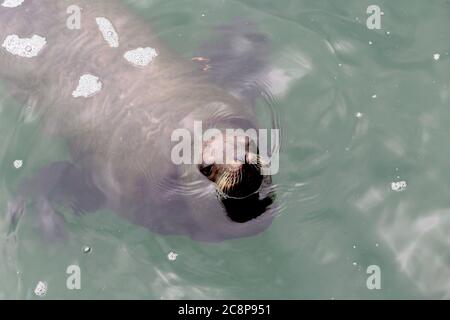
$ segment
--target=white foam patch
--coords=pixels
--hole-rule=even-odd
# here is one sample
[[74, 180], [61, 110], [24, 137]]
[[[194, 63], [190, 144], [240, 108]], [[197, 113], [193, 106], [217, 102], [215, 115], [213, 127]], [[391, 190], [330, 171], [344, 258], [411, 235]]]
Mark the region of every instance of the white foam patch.
[[13, 166], [17, 169], [20, 169], [23, 165], [23, 160], [16, 160], [13, 162]]
[[47, 291], [47, 284], [45, 282], [41, 281], [39, 281], [34, 291], [35, 295], [41, 297], [46, 295]]
[[23, 4], [24, 0], [4, 0], [2, 4], [3, 7], [10, 8], [14, 8], [19, 6]]
[[168, 255], [168, 259], [171, 261], [175, 261], [177, 259], [178, 255], [178, 254], [174, 252], [170, 252]]
[[99, 78], [93, 75], [89, 74], [85, 74], [80, 77], [78, 86], [74, 92], [73, 90], [72, 96], [76, 98], [81, 97], [87, 98], [92, 96], [98, 93], [102, 88], [102, 83], [99, 79]]
[[124, 58], [129, 62], [137, 66], [146, 66], [152, 62], [152, 60], [158, 56], [158, 54], [155, 49], [150, 47], [145, 47], [147, 48], [138, 48], [134, 50], [127, 51], [124, 55]]
[[407, 184], [406, 181], [400, 181], [396, 182], [392, 182], [391, 185], [391, 190], [394, 191], [399, 192], [405, 190], [407, 188]]
[[21, 57], [30, 58], [36, 57], [41, 51], [47, 43], [45, 38], [38, 35], [34, 35], [30, 38], [20, 38], [19, 36], [12, 34], [14, 35], [8, 35], [3, 42], [2, 47], [4, 48], [10, 53]]
[[102, 35], [104, 39], [109, 45], [111, 47], [115, 48], [119, 47], [119, 36], [111, 22], [106, 18], [102, 17], [96, 17], [96, 22]]

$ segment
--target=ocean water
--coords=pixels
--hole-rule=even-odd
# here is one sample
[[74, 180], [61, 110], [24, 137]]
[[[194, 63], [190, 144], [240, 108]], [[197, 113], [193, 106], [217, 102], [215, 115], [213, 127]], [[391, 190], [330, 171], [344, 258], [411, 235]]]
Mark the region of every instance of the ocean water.
[[[32, 213], [25, 215], [13, 232], [5, 213], [21, 181], [52, 161], [70, 159], [63, 140], [41, 135], [39, 122], [1, 89], [0, 110], [0, 299], [100, 299], [349, 299], [450, 298], [450, 56], [450, 0], [400, 0], [394, 1], [314, 0], [217, 0], [128, 0], [127, 5], [150, 24], [164, 42], [185, 58], [192, 58], [200, 45], [213, 36], [214, 27], [241, 18], [250, 19], [270, 40], [270, 52], [272, 108], [282, 133], [279, 173], [275, 177], [279, 213], [271, 227], [257, 236], [214, 243], [195, 242], [183, 236], [162, 236], [136, 226], [106, 210], [82, 216], [64, 215], [71, 240], [58, 242], [44, 241], [35, 226]], [[77, 265], [81, 273], [81, 290], [68, 290], [67, 267]], [[378, 5], [382, 11], [380, 29], [368, 29], [368, 5]], [[263, 101], [257, 105], [262, 122], [270, 118]], [[373, 288], [369, 272], [375, 266], [380, 284]], [[45, 283], [46, 295], [40, 296], [34, 292], [40, 282]]]

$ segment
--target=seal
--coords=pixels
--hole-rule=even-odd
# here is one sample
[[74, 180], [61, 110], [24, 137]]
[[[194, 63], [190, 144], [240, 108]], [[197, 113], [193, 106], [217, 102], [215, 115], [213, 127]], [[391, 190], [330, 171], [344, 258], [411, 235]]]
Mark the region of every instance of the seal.
[[[33, 198], [33, 211], [39, 214], [46, 235], [61, 237], [65, 225], [56, 204], [61, 204], [77, 213], [94, 212], [101, 208], [109, 209], [139, 225], [161, 234], [180, 234], [202, 241], [216, 241], [253, 235], [265, 230], [273, 220], [273, 193], [270, 177], [262, 174], [257, 142], [245, 140], [245, 156], [226, 163], [204, 161], [209, 155], [224, 152], [220, 146], [239, 143], [232, 141], [205, 141], [200, 164], [174, 164], [171, 160], [171, 134], [180, 127], [192, 132], [194, 121], [201, 121], [206, 128], [214, 128], [223, 132], [227, 129], [258, 129], [257, 117], [252, 105], [259, 89], [254, 86], [245, 86], [246, 75], [256, 76], [263, 64], [254, 52], [262, 52], [266, 40], [264, 36], [235, 26], [221, 29], [222, 38], [218, 45], [205, 46], [202, 57], [190, 61], [180, 57], [161, 42], [145, 20], [114, 1], [88, 0], [30, 0], [15, 8], [0, 8], [0, 41], [14, 35], [0, 50], [0, 78], [14, 97], [24, 105], [31, 105], [39, 116], [45, 134], [63, 136], [69, 148], [72, 161], [51, 164], [23, 182], [10, 208], [12, 225], [16, 224], [24, 210], [25, 202]], [[74, 5], [82, 9], [82, 26], [78, 31], [66, 27], [66, 8]], [[236, 47], [236, 43], [246, 43], [246, 48]], [[251, 152], [249, 144], [257, 144]], [[30, 47], [31, 40], [38, 44]]]

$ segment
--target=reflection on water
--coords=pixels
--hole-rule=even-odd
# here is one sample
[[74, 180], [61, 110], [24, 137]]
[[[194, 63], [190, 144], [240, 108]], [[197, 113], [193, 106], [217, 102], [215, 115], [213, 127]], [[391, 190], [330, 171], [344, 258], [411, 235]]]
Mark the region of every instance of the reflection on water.
[[[153, 26], [163, 41], [187, 59], [194, 57], [198, 48], [210, 38], [213, 28], [243, 16], [252, 20], [270, 41], [269, 68], [257, 79], [268, 91], [256, 104], [260, 121], [268, 126], [279, 126], [282, 130], [282, 145], [279, 174], [273, 178], [277, 193], [278, 214], [270, 228], [260, 235], [216, 243], [200, 243], [181, 236], [162, 236], [136, 226], [108, 211], [78, 216], [60, 208], [71, 235], [67, 241], [49, 243], [42, 239], [36, 229], [37, 218], [31, 214], [25, 215], [13, 227], [5, 214], [0, 214], [0, 254], [4, 263], [0, 264], [0, 298], [37, 298], [34, 291], [40, 281], [47, 283], [47, 298], [92, 298], [107, 297], [165, 299], [190, 298], [450, 298], [450, 257], [447, 249], [450, 244], [449, 159], [450, 114], [449, 109], [450, 62], [448, 45], [450, 13], [448, 1], [400, 1], [379, 4], [384, 12], [381, 30], [368, 30], [365, 25], [367, 3], [358, 1], [214, 1], [166, 1], [128, 0], [127, 4]], [[51, 162], [70, 158], [65, 143], [56, 137], [45, 136], [41, 133], [35, 100], [28, 101], [26, 108], [19, 108], [15, 100], [2, 93], [0, 104], [0, 202], [3, 213], [22, 180]], [[82, 289], [76, 292], [65, 289], [66, 267], [74, 263], [82, 269]], [[376, 264], [381, 270], [381, 290], [368, 290], [366, 268]], [[398, 188], [391, 186], [404, 181], [407, 186]]]

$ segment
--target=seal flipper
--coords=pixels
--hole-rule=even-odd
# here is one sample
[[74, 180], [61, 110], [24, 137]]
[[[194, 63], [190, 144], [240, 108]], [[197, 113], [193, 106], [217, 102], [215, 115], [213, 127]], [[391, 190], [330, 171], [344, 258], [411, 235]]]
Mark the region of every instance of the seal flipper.
[[236, 23], [222, 26], [216, 28], [216, 35], [211, 43], [203, 45], [197, 57], [192, 60], [197, 61], [203, 65], [203, 70], [208, 73], [212, 82], [231, 93], [238, 98], [254, 105], [256, 99], [268, 91], [265, 82], [266, 74], [268, 70], [267, 62], [269, 49], [269, 42], [267, 36], [259, 32], [254, 24], [246, 21], [237, 21]]
[[89, 176], [76, 166], [69, 162], [55, 162], [43, 168], [34, 176], [23, 181], [14, 200], [10, 201], [8, 205], [8, 213], [10, 221], [10, 232], [13, 232], [17, 225], [20, 218], [26, 211], [27, 203], [31, 205], [32, 211], [37, 213], [39, 226], [42, 230], [44, 237], [49, 240], [66, 239], [67, 235], [64, 225], [64, 219], [62, 214], [57, 211], [56, 206], [61, 205], [64, 207], [69, 207], [76, 214], [86, 213], [95, 211], [101, 208], [105, 201], [105, 197], [101, 192], [92, 182]]

